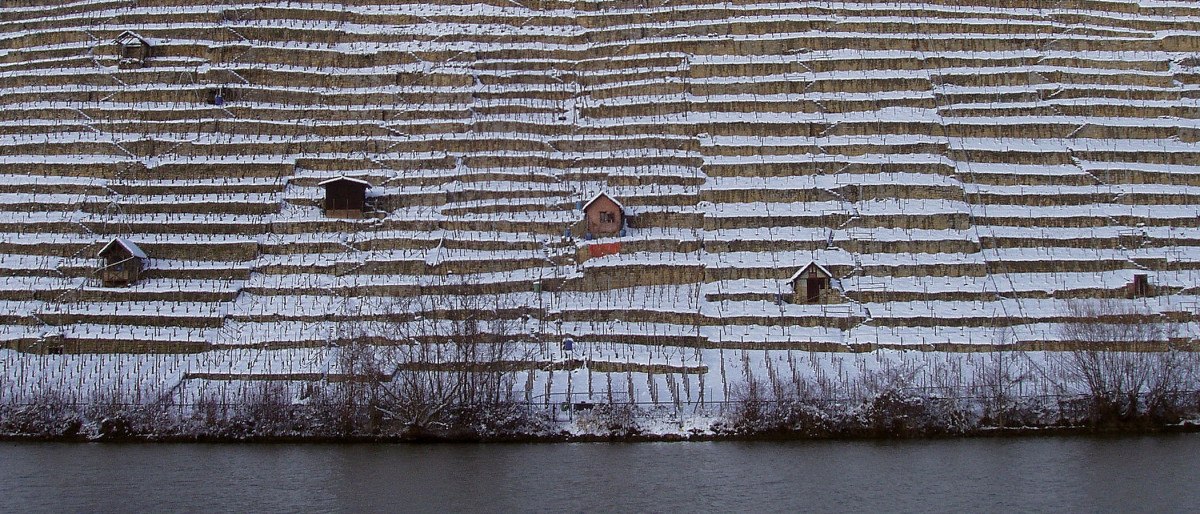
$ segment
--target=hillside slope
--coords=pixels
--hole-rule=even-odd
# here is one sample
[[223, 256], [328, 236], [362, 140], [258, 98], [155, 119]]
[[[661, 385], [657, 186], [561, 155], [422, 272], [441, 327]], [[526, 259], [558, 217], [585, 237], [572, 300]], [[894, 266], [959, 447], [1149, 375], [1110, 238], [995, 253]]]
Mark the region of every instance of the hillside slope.
[[[532, 346], [529, 369], [580, 369], [608, 373], [607, 387], [658, 400], [656, 379], [675, 397], [728, 381], [725, 370], [783, 357], [796, 373], [793, 351], [1030, 349], [1060, 349], [1073, 298], [1115, 298], [1151, 319], [1184, 323], [1183, 340], [1194, 334], [1200, 259], [1200, 7], [1193, 2], [1144, 0], [849, 2], [663, 2], [495, 0], [489, 3], [219, 2], [86, 0], [66, 3], [9, 1], [0, 10], [0, 295], [6, 307], [0, 337], [8, 348], [35, 353], [154, 352], [154, 384], [190, 376], [220, 381], [276, 373], [330, 374], [332, 344], [361, 334], [446, 337], [457, 328], [412, 328], [483, 311], [490, 330]], [[139, 280], [128, 287], [102, 287], [97, 252], [116, 237], [133, 242], [149, 256]], [[372, 184], [361, 219], [326, 218], [321, 183], [342, 175]], [[589, 235], [580, 207], [601, 192], [624, 205], [627, 229], [609, 238]], [[810, 294], [807, 279], [788, 280], [812, 262], [833, 276]], [[79, 356], [58, 362], [59, 372], [83, 376], [100, 357]], [[524, 390], [561, 391], [563, 382], [530, 370]]]

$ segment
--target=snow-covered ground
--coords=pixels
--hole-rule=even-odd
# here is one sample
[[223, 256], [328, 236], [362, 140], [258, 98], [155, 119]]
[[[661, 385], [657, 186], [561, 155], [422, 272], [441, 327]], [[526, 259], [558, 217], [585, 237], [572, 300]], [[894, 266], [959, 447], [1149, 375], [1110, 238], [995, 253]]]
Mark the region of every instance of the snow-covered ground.
[[[652, 405], [719, 403], [753, 379], [792, 377], [852, 384], [861, 373], [912, 366], [919, 387], [963, 386], [983, 356], [951, 350], [1060, 347], [1075, 299], [1104, 298], [1153, 322], [1170, 322], [1177, 341], [1195, 339], [1200, 235], [1198, 5], [1153, 0], [1068, 1], [1037, 7], [911, 2], [816, 2], [662, 5], [483, 2], [391, 5], [246, 1], [168, 7], [85, 0], [58, 6], [0, 6], [0, 108], [0, 342], [0, 398], [19, 398], [50, 388], [84, 399], [115, 389], [187, 403], [214, 391], [233, 399], [265, 378], [325, 376], [348, 326], [379, 328], [402, 316], [444, 320], [465, 305], [483, 306], [536, 351], [513, 392], [527, 401], [632, 399]], [[137, 244], [149, 257], [139, 283], [127, 287], [101, 288], [96, 251], [117, 236]], [[370, 182], [363, 219], [325, 218], [321, 182], [340, 175]], [[580, 207], [600, 191], [620, 200], [629, 221], [620, 235], [590, 239]], [[811, 305], [793, 274], [813, 262], [832, 272], [830, 293]], [[129, 30], [153, 51], [146, 57], [124, 55], [117, 38]], [[1021, 387], [1040, 395], [1052, 386], [1031, 371]], [[1053, 354], [1022, 353], [1031, 370], [1049, 366]]]

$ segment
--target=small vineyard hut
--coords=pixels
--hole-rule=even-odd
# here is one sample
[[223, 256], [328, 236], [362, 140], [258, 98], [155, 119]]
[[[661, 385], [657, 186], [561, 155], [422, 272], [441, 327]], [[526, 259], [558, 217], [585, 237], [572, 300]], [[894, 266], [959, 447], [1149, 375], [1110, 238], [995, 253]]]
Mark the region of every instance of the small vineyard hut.
[[367, 181], [342, 176], [321, 182], [317, 185], [323, 186], [325, 190], [324, 209], [326, 217], [333, 218], [347, 218], [354, 219], [363, 217], [366, 199], [366, 191], [372, 187]]
[[153, 57], [154, 51], [153, 41], [143, 37], [132, 31], [125, 31], [117, 37], [114, 41], [118, 48], [118, 54], [119, 62], [122, 67], [143, 67], [149, 59]]
[[793, 290], [793, 303], [826, 303], [827, 291], [832, 291], [832, 275], [829, 270], [819, 264], [813, 262], [799, 269], [789, 280]]
[[120, 238], [115, 238], [107, 244], [96, 255], [102, 260], [99, 272], [103, 286], [108, 287], [126, 286], [137, 282], [143, 269], [147, 256], [137, 245], [130, 241]]
[[602, 237], [619, 235], [625, 223], [625, 213], [622, 205], [616, 200], [604, 193], [599, 193], [581, 207], [586, 218], [587, 232], [594, 237]]

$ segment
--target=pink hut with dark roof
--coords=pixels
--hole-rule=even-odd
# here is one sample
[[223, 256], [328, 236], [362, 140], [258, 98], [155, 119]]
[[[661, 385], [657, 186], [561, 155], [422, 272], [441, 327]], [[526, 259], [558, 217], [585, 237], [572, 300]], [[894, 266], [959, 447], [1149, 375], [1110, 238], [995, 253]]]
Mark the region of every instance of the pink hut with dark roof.
[[621, 203], [605, 193], [599, 193], [582, 206], [586, 221], [587, 232], [594, 237], [605, 237], [619, 235], [625, 223], [625, 212]]

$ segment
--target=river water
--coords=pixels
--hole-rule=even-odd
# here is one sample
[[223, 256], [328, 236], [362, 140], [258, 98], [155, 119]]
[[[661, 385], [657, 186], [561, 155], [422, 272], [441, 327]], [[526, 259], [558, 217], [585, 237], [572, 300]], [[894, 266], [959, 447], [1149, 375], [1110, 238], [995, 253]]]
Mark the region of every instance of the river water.
[[182, 511], [349, 512], [525, 512], [634, 511], [638, 512], [853, 511], [951, 512], [1028, 511], [1087, 512], [1190, 512], [1200, 508], [1200, 433], [1141, 437], [974, 439], [918, 441], [716, 442], [607, 444], [331, 445], [88, 444], [0, 443], [0, 512], [177, 512]]

